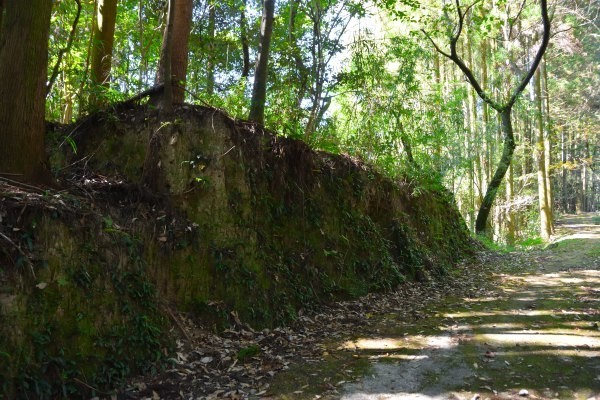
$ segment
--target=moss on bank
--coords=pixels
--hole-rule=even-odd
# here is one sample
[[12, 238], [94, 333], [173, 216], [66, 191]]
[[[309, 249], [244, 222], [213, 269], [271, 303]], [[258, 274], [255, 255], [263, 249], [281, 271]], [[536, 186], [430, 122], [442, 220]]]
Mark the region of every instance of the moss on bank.
[[167, 304], [197, 316], [198, 320], [219, 329], [228, 325], [232, 310], [253, 326], [270, 326], [294, 319], [299, 309], [334, 300], [359, 296], [371, 291], [389, 290], [405, 280], [421, 279], [430, 274], [444, 274], [469, 245], [468, 232], [447, 193], [425, 189], [415, 192], [410, 184], [385, 178], [370, 167], [348, 157], [315, 152], [302, 142], [275, 136], [256, 125], [233, 120], [213, 109], [186, 106], [179, 108], [173, 121], [162, 121], [155, 112], [144, 107], [123, 108], [114, 114], [99, 113], [73, 128], [51, 134], [50, 142], [60, 143], [65, 132], [71, 133], [78, 152], [50, 146], [55, 169], [69, 194], [35, 195], [40, 207], [25, 206], [33, 193], [2, 193], [2, 223], [24, 253], [2, 241], [0, 356], [9, 361], [0, 366], [4, 394], [11, 397], [28, 393], [47, 398], [91, 395], [93, 387], [105, 392], [121, 382], [124, 377], [150, 367], [168, 352], [168, 324], [160, 307]]

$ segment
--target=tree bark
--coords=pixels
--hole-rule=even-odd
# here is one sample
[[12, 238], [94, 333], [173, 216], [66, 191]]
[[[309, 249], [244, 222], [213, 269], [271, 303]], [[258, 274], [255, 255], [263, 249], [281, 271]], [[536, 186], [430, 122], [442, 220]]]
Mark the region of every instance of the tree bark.
[[[108, 87], [112, 62], [112, 56], [117, 9], [117, 0], [97, 0], [95, 15], [92, 28], [93, 32], [91, 63], [91, 81], [93, 86], [92, 91], [94, 93], [98, 90], [98, 86], [104, 86]], [[92, 95], [90, 105], [97, 107], [104, 104], [103, 96]]]
[[164, 89], [162, 93], [162, 97], [157, 101], [157, 105], [165, 114], [169, 114], [172, 112], [173, 104], [173, 87], [172, 83], [173, 79], [172, 72], [173, 23], [175, 15], [176, 0], [169, 0], [165, 27], [161, 49], [161, 53], [155, 86], [164, 85]]
[[264, 0], [263, 7], [263, 12], [261, 24], [261, 36], [257, 62], [255, 72], [251, 103], [249, 116], [249, 120], [264, 124], [264, 114], [266, 99], [266, 95], [268, 71], [268, 63], [270, 48], [270, 44], [273, 26], [275, 2], [274, 0]]
[[503, 150], [502, 155], [493, 177], [489, 184], [478, 213], [475, 227], [477, 233], [484, 233], [487, 228], [487, 220], [499, 188], [506, 173], [511, 163], [515, 147], [516, 147], [511, 119], [511, 107], [500, 112], [502, 131], [504, 136], [503, 145]]
[[536, 108], [536, 125], [535, 156], [537, 171], [539, 209], [540, 217], [540, 235], [544, 241], [548, 241], [552, 233], [552, 223], [549, 202], [548, 189], [546, 185], [547, 180], [546, 175], [544, 136], [545, 136], [544, 121], [544, 108], [542, 103], [541, 76], [539, 69], [534, 76], [534, 89]]
[[250, 66], [249, 43], [248, 38], [248, 25], [246, 15], [247, 0], [243, 0], [243, 6], [241, 10], [240, 17], [240, 37], [242, 46], [243, 60], [243, 65], [241, 77], [246, 78], [249, 76]]
[[[289, 48], [294, 61], [297, 82], [298, 82], [297, 86], [296, 97], [294, 104], [297, 110], [301, 110], [302, 105], [307, 89], [309, 71], [307, 67], [306, 67], [302, 58], [302, 54], [297, 42], [296, 33], [296, 19], [300, 2], [299, 0], [291, 0], [289, 3], [290, 11], [289, 9], [288, 38]], [[296, 113], [299, 118], [302, 113]]]
[[515, 213], [512, 208], [514, 197], [514, 169], [513, 164], [509, 165], [507, 170], [506, 187], [506, 206], [505, 210], [506, 220], [506, 244], [510, 245], [514, 245], [516, 236], [516, 224]]
[[569, 208], [568, 204], [567, 185], [567, 169], [566, 165], [567, 159], [567, 146], [566, 141], [565, 126], [561, 130], [561, 159], [562, 163], [561, 170], [561, 199], [562, 211], [566, 213]]
[[208, 29], [208, 52], [206, 74], [207, 83], [206, 90], [208, 95], [214, 95], [215, 78], [215, 73], [214, 75], [215, 68], [215, 48], [214, 44], [215, 40], [216, 11], [215, 1], [209, 1], [208, 8], [209, 6]]
[[546, 66], [546, 60], [544, 59], [540, 65], [540, 70], [542, 81], [542, 99], [544, 102], [544, 113], [545, 117], [544, 126], [545, 132], [544, 139], [545, 159], [546, 181], [546, 187], [548, 194], [549, 209], [551, 225], [551, 233], [554, 233], [554, 228], [553, 224], [554, 218], [554, 201], [553, 188], [551, 176], [552, 143], [551, 133], [550, 114], [548, 79], [548, 72]]
[[188, 59], [189, 41], [192, 18], [193, 4], [193, 0], [176, 0], [175, 5], [173, 25], [172, 43], [171, 66], [173, 93], [173, 104], [180, 104], [184, 103], [185, 97], [185, 87], [188, 64]]
[[0, 46], [0, 134], [0, 176], [31, 183], [50, 183], [50, 175], [45, 162], [44, 134], [45, 130], [45, 99], [48, 57], [48, 42], [52, 0], [5, 0], [4, 5], [5, 15], [3, 20], [2, 39]]

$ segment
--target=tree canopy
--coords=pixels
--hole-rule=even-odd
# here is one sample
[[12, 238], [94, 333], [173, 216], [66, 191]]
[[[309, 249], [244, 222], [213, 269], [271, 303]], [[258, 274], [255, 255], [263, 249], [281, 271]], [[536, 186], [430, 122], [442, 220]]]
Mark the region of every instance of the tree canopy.
[[[549, 237], [553, 212], [597, 211], [600, 201], [599, 152], [600, 98], [598, 2], [577, 0], [499, 0], [495, 1], [383, 0], [368, 2], [349, 0], [299, 0], [277, 1], [237, 0], [138, 0], [54, 1], [49, 18], [24, 21], [45, 43], [44, 30], [48, 30], [48, 48], [18, 47], [14, 34], [15, 9], [35, 7], [10, 0], [0, 3], [0, 70], [6, 83], [16, 75], [46, 81], [45, 120], [67, 123], [153, 88], [172, 103], [191, 102], [222, 108], [234, 116], [258, 121], [283, 135], [298, 138], [327, 151], [348, 153], [372, 163], [389, 175], [409, 177], [417, 191], [423, 185], [445, 186], [453, 195], [470, 228], [510, 243], [534, 236]], [[42, 149], [41, 123], [17, 129], [21, 121], [4, 122], [3, 139], [8, 148]], [[0, 175], [6, 179], [20, 178], [32, 182], [34, 173], [3, 158]], [[29, 56], [40, 50], [39, 68], [18, 72], [19, 53]], [[37, 91], [16, 94], [27, 105], [44, 100]], [[6, 99], [2, 106], [7, 121], [15, 114]]]

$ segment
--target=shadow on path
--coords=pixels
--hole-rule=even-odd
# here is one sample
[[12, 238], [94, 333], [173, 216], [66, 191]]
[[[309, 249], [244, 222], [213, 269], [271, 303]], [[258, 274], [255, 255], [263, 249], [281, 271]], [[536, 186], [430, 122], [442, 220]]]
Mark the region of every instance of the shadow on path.
[[[483, 259], [480, 265], [471, 267], [491, 271], [492, 291], [483, 291], [481, 297], [463, 298], [448, 298], [436, 304], [417, 320], [407, 323], [405, 319], [391, 314], [374, 317], [376, 321], [370, 331], [339, 345], [330, 358], [368, 362], [361, 377], [349, 382], [326, 383], [336, 389], [310, 398], [354, 400], [415, 399], [509, 399], [525, 397], [539, 399], [600, 399], [600, 214], [587, 214], [563, 218], [557, 226], [557, 238], [543, 250], [526, 253], [497, 254]], [[306, 370], [317, 382], [322, 369], [318, 364]], [[293, 393], [284, 394], [279, 398], [308, 398], [301, 389]]]

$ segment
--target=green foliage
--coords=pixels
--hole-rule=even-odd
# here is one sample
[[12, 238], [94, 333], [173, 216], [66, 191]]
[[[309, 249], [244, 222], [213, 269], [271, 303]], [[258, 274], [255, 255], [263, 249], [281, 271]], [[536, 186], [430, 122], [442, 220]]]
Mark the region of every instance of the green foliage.
[[[458, 16], [455, 2], [404, 0], [378, 0], [370, 4], [358, 1], [338, 0], [331, 1], [289, 2], [278, 4], [271, 51], [266, 126], [282, 135], [305, 140], [317, 148], [336, 153], [347, 153], [373, 164], [391, 177], [414, 175], [417, 180], [432, 174], [451, 190], [470, 226], [474, 224], [475, 215], [500, 154], [502, 136], [492, 110], [470, 91], [460, 70], [437, 52], [423, 30], [442, 51], [448, 52], [448, 40], [456, 31]], [[589, 181], [582, 183], [583, 171], [594, 165], [600, 121], [594, 111], [598, 102], [598, 74], [588, 67], [598, 61], [598, 36], [583, 23], [597, 13], [597, 4], [587, 4], [577, 12], [562, 0], [554, 23], [561, 28], [546, 60], [550, 101], [544, 114], [550, 140], [555, 193], [561, 211], [598, 207], [598, 175], [592, 173]], [[165, 8], [162, 0], [143, 1], [123, 0], [119, 4], [111, 77], [107, 86], [91, 87], [89, 80], [89, 53], [94, 2], [82, 2], [83, 8], [71, 51], [66, 54], [57, 81], [47, 99], [47, 118], [66, 123], [91, 111], [88, 100], [96, 98], [111, 105], [153, 85], [159, 56]], [[259, 35], [261, 3], [230, 0], [215, 3], [214, 37], [209, 34], [209, 1], [195, 1], [190, 43], [187, 84], [187, 101], [212, 105], [242, 119], [247, 116]], [[512, 0], [459, 3], [465, 19], [457, 50], [494, 100], [503, 103], [531, 60], [532, 52], [539, 40], [539, 4]], [[515, 105], [513, 124], [519, 128], [515, 166], [518, 195], [526, 196], [533, 165], [534, 112], [532, 93]], [[50, 66], [56, 63], [59, 51], [64, 48], [77, 9], [74, 1], [54, 1], [49, 48]], [[528, 210], [517, 227], [517, 236], [533, 235], [535, 214]], [[243, 60], [242, 33], [249, 47], [250, 77], [242, 77]], [[506, 210], [494, 224], [506, 230]], [[210, 82], [209, 66], [214, 67], [214, 82]], [[248, 27], [240, 26], [243, 11]], [[65, 140], [76, 151], [68, 136]]]

